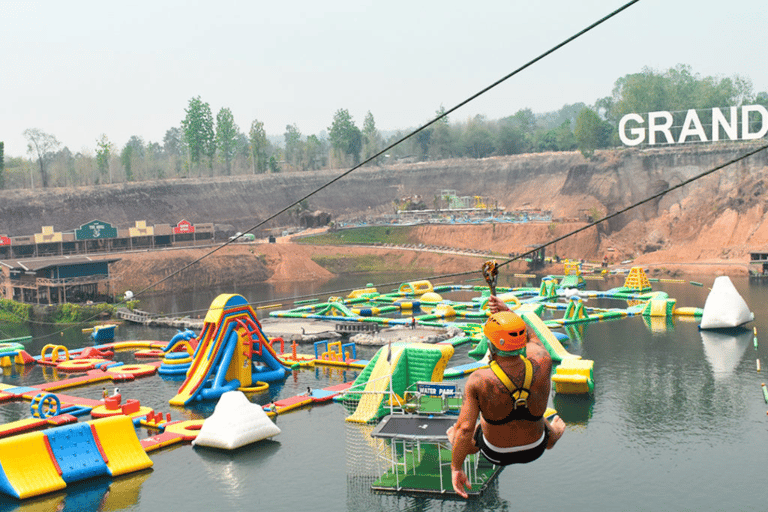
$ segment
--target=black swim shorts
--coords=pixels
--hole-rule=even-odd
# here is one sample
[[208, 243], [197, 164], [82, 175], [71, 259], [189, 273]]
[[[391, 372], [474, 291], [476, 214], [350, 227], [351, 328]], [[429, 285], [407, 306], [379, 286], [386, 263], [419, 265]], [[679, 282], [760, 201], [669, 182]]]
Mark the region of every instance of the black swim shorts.
[[541, 439], [531, 444], [506, 448], [497, 447], [487, 442], [482, 432], [481, 424], [477, 424], [474, 439], [475, 445], [479, 448], [480, 452], [487, 460], [496, 465], [503, 466], [514, 464], [527, 463], [531, 462], [539, 458], [544, 452], [548, 444], [549, 436], [549, 430], [545, 424], [544, 432]]

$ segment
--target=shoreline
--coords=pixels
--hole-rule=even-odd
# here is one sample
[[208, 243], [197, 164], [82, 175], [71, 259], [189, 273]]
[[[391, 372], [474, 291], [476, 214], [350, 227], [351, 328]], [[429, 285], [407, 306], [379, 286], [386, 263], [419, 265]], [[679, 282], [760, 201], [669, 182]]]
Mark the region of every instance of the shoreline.
[[[363, 275], [401, 271], [419, 272], [426, 276], [447, 275], [480, 270], [485, 260], [494, 259], [500, 263], [506, 261], [506, 256], [463, 253], [460, 248], [434, 251], [404, 247], [352, 246], [312, 246], [287, 242], [273, 244], [261, 243], [232, 245], [204, 259], [194, 267], [165, 282], [149, 293], [181, 292], [193, 286], [219, 286], [237, 282], [277, 284], [297, 281], [318, 282], [330, 280], [340, 275], [359, 273]], [[613, 274], [623, 274], [635, 266], [641, 266], [649, 277], [677, 278], [695, 276], [749, 276], [749, 263], [727, 260], [670, 261], [668, 252], [656, 261], [651, 253], [624, 264], [612, 264], [604, 269]], [[115, 265], [115, 274], [119, 276], [119, 291], [144, 289], [167, 276], [177, 268], [195, 260], [207, 252], [201, 249], [174, 251], [174, 258], [168, 259], [162, 253], [145, 253], [125, 255]], [[503, 274], [524, 273], [542, 275], [562, 275], [565, 266], [562, 260], [531, 271], [525, 262], [514, 262], [504, 267]], [[583, 274], [600, 273], [603, 268], [597, 262], [587, 262]], [[325, 260], [334, 261], [334, 273], [315, 262]], [[360, 262], [373, 263], [372, 267], [360, 268]]]

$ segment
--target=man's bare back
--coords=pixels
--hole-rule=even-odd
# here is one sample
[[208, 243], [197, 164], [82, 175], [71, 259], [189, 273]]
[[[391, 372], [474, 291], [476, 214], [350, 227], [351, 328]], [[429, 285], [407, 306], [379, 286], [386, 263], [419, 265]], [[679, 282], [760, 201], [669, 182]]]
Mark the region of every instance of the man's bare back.
[[[536, 451], [532, 458], [538, 458], [541, 449], [551, 449], [564, 433], [566, 424], [556, 415], [550, 423], [543, 415], [546, 409], [551, 388], [551, 357], [537, 337], [527, 332], [526, 357], [530, 362], [533, 374], [526, 403], [527, 412], [524, 419], [517, 419], [520, 415], [513, 411], [515, 401], [507, 388], [491, 369], [479, 370], [473, 373], [467, 381], [463, 406], [456, 424], [446, 432], [453, 447], [452, 470], [452, 479], [454, 491], [466, 498], [468, 482], [462, 466], [466, 456], [479, 451], [478, 440], [487, 446], [484, 453], [488, 459], [488, 446], [503, 453], [515, 453], [518, 447], [527, 450], [529, 446]], [[522, 387], [526, 372], [525, 360], [519, 356], [501, 357], [495, 354], [494, 359], [501, 370], [517, 388]], [[488, 303], [492, 313], [508, 310], [507, 306], [493, 295]], [[475, 429], [480, 418], [479, 431]]]

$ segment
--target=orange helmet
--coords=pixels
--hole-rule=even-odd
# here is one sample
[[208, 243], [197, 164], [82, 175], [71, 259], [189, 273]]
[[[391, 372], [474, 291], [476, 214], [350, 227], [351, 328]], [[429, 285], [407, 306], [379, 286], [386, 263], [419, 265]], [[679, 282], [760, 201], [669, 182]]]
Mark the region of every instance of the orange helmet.
[[525, 347], [527, 343], [526, 326], [525, 322], [516, 314], [510, 311], [502, 311], [491, 315], [484, 325], [484, 334], [497, 349], [503, 351], [514, 351]]

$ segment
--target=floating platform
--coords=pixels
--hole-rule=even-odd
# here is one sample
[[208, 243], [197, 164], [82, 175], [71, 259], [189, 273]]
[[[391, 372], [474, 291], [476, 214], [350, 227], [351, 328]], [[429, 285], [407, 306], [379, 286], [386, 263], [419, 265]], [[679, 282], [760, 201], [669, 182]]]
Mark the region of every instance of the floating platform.
[[260, 320], [262, 330], [267, 337], [272, 338], [278, 337], [288, 342], [296, 341], [298, 343], [312, 343], [324, 340], [333, 340], [342, 337], [336, 331], [334, 325], [324, 321], [312, 319], [276, 318], [265, 318]]
[[[419, 494], [459, 495], [453, 490], [451, 478], [451, 449], [446, 433], [447, 429], [455, 423], [455, 416], [409, 415], [389, 415], [383, 419], [371, 433], [372, 437], [382, 439], [389, 443], [389, 450], [382, 450], [379, 456], [387, 459], [389, 469], [370, 485], [372, 489], [385, 492], [405, 492]], [[503, 468], [492, 464], [479, 454], [471, 454], [465, 460], [465, 470], [471, 486], [467, 491], [470, 496], [480, 496]]]

